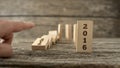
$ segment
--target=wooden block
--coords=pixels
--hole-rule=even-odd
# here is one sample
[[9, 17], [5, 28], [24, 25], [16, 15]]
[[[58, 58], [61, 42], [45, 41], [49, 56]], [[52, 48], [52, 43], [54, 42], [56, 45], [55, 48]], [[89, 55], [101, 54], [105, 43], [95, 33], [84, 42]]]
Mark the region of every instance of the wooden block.
[[49, 47], [48, 47], [49, 49], [52, 45], [52, 36], [50, 35], [48, 35], [49, 41]]
[[77, 37], [76, 51], [79, 52], [87, 52], [88, 53], [92, 52], [92, 47], [93, 33], [93, 21], [87, 20], [80, 20], [82, 21], [78, 21], [77, 26], [77, 30], [78, 30], [76, 38]]
[[49, 45], [49, 39], [48, 35], [45, 36], [41, 38], [43, 39], [40, 45], [44, 47], [44, 50], [48, 49]]
[[49, 36], [53, 37], [52, 38], [53, 45], [54, 44], [56, 44], [57, 40], [58, 32], [55, 30], [51, 31], [49, 31]]
[[33, 43], [32, 45], [38, 45], [40, 42], [41, 38], [37, 38]]
[[73, 27], [73, 41], [75, 44], [76, 40], [76, 38], [77, 34], [76, 36], [77, 32], [77, 24], [74, 24]]
[[41, 38], [37, 38], [33, 43], [32, 46], [32, 50], [47, 50], [49, 44], [49, 40], [48, 36], [42, 36]]
[[62, 37], [62, 32], [63, 34], [62, 29], [62, 24], [58, 24], [58, 37], [57, 37], [59, 41]]
[[37, 38], [33, 43], [32, 46], [32, 50], [41, 50], [41, 45], [40, 47], [41, 42], [41, 38]]
[[68, 41], [72, 40], [72, 25], [70, 24], [66, 24], [65, 27], [65, 34], [66, 40], [70, 40]]

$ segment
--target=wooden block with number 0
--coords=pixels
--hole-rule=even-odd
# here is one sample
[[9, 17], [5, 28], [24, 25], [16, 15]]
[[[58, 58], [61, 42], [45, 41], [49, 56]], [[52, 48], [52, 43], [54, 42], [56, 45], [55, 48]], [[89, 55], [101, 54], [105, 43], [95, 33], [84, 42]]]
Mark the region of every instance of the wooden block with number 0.
[[89, 53], [92, 52], [92, 47], [93, 33], [93, 21], [89, 20], [81, 20], [77, 22], [77, 34], [76, 38], [77, 36], [76, 47], [76, 51], [79, 52], [85, 52]]

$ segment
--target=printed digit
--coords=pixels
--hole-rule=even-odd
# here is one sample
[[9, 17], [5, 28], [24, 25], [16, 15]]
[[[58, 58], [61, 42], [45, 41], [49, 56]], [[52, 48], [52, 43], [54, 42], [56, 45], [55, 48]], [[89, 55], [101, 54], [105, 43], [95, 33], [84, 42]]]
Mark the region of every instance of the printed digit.
[[86, 38], [84, 38], [84, 43], [87, 43]]
[[88, 29], [87, 26], [87, 24], [82, 24], [84, 25], [83, 29]]
[[86, 44], [85, 46], [84, 44], [82, 48], [84, 49], [82, 50], [84, 50], [88, 49], [87, 48]]
[[83, 31], [83, 35], [86, 36], [87, 36], [87, 31]]

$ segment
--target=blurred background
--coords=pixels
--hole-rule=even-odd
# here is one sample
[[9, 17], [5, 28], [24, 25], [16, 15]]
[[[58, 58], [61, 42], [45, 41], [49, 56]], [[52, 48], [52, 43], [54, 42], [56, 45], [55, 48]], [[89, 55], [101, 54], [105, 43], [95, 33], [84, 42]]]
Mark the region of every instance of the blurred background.
[[64, 24], [69, 23], [73, 24], [77, 23], [77, 20], [93, 20], [94, 22], [94, 38], [116, 38], [120, 37], [120, 0], [0, 0], [0, 19], [3, 20], [23, 21], [34, 22], [36, 25], [36, 27], [27, 31], [23, 31], [15, 34], [15, 37], [16, 39], [21, 38], [36, 38], [42, 36], [43, 34], [47, 34], [48, 31], [51, 30], [57, 29], [57, 24], [60, 23]]

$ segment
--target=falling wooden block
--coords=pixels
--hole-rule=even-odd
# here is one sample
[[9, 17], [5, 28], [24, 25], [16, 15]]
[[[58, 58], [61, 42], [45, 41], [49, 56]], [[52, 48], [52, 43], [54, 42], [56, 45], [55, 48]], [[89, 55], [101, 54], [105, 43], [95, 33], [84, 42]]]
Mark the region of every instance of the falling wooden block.
[[57, 40], [58, 32], [55, 30], [51, 31], [49, 31], [49, 36], [53, 37], [52, 38], [53, 45], [54, 44], [56, 44]]
[[92, 47], [93, 33], [93, 21], [87, 20], [80, 20], [82, 21], [78, 21], [77, 24], [77, 31], [78, 29], [77, 34], [76, 38], [77, 37], [76, 51], [79, 52], [85, 52], [89, 53], [92, 52]]
[[76, 38], [77, 34], [76, 36], [77, 32], [77, 24], [74, 24], [73, 27], [73, 41], [75, 44], [76, 40]]
[[63, 34], [62, 29], [62, 24], [58, 24], [58, 37], [57, 37], [59, 41], [62, 37], [62, 32]]
[[70, 40], [68, 41], [72, 40], [72, 25], [70, 24], [66, 24], [65, 27], [65, 34], [66, 40]]
[[38, 38], [33, 42], [32, 46], [32, 50], [40, 50], [41, 48], [40, 43], [41, 45], [41, 38]]
[[41, 38], [37, 38], [33, 43], [32, 46], [32, 50], [47, 50], [49, 43], [49, 38], [46, 36], [42, 36]]
[[52, 45], [52, 36], [50, 35], [48, 35], [49, 41], [49, 47], [48, 47], [49, 49]]
[[[47, 48], [50, 48], [52, 44], [52, 40], [50, 39], [52, 39], [50, 35], [44, 35], [40, 38], [44, 38], [48, 41], [47, 45], [48, 44]], [[42, 44], [42, 43], [41, 42], [41, 44]]]
[[48, 49], [48, 48], [50, 44], [49, 43], [49, 38], [47, 34], [46, 36], [42, 37], [42, 41], [40, 45], [45, 48], [44, 49], [44, 50]]

